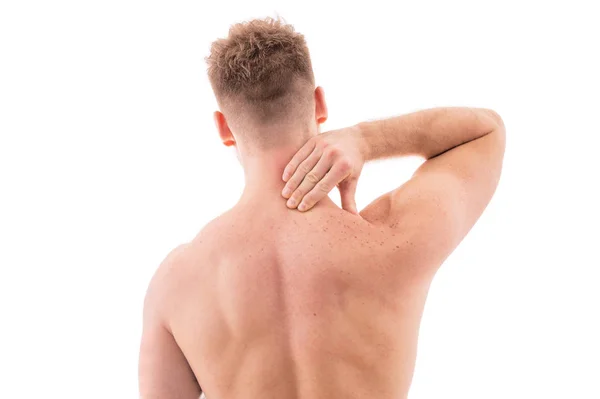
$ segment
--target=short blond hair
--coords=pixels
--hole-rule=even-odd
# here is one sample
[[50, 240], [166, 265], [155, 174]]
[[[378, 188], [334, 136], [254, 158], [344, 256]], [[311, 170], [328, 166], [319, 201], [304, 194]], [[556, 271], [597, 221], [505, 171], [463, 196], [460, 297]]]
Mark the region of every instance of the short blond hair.
[[315, 81], [309, 52], [304, 36], [294, 30], [293, 26], [286, 23], [279, 16], [275, 19], [270, 17], [252, 20], [235, 24], [230, 27], [228, 37], [218, 39], [212, 43], [209, 56], [205, 57], [208, 67], [208, 76], [216, 98], [229, 123], [251, 128], [280, 123], [291, 119], [306, 120], [314, 102]]

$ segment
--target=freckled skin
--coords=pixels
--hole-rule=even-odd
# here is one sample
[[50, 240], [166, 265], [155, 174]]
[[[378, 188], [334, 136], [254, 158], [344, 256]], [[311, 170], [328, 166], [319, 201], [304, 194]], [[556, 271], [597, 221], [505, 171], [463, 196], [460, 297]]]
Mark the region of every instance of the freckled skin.
[[169, 324], [207, 398], [406, 398], [415, 363], [419, 325], [432, 274], [416, 272], [405, 249], [409, 243], [389, 228], [371, 223], [369, 215], [357, 216], [340, 209], [328, 198], [306, 213], [286, 209], [284, 202], [278, 201], [255, 208], [237, 206], [213, 221], [186, 247], [170, 275], [172, 290], [167, 294], [174, 303], [169, 312]]
[[[140, 352], [139, 378], [141, 398], [197, 399], [201, 387], [208, 399], [266, 398], [307, 399], [367, 398], [394, 399], [407, 397], [415, 364], [419, 326], [429, 287], [435, 272], [471, 229], [491, 199], [499, 180], [505, 145], [505, 131], [501, 118], [492, 110], [457, 107], [425, 110], [385, 120], [364, 123], [336, 135], [358, 171], [364, 160], [418, 154], [427, 159], [405, 184], [379, 197], [357, 215], [338, 208], [327, 196], [308, 212], [287, 209], [283, 195], [282, 172], [298, 148], [280, 149], [264, 156], [248, 157], [245, 163], [246, 190], [236, 206], [207, 225], [195, 239], [172, 252], [159, 268], [149, 286], [144, 305], [144, 323]], [[219, 124], [223, 142], [232, 145], [231, 133]], [[343, 162], [331, 158], [331, 171]], [[352, 210], [346, 190], [340, 196]]]

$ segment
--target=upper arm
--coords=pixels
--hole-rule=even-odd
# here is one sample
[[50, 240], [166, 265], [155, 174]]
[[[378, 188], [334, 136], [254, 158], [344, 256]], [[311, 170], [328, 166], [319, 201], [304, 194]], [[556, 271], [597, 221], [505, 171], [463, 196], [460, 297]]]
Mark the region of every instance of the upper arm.
[[505, 145], [504, 126], [500, 119], [498, 129], [480, 138], [454, 148], [428, 160], [419, 167], [410, 180], [397, 189], [381, 196], [360, 213], [364, 218], [378, 224], [386, 225], [399, 232], [410, 245], [421, 262], [427, 263], [434, 267], [439, 266], [467, 234], [483, 212], [494, 193], [500, 177]]
[[198, 399], [201, 393], [200, 387], [186, 359], [171, 333], [163, 325], [150, 323], [144, 327], [140, 351], [139, 370], [139, 382], [140, 398], [145, 399]]
[[[163, 307], [165, 296], [164, 278], [159, 267], [159, 270], [152, 280], [148, 289], [144, 303], [143, 320], [143, 328], [139, 358], [139, 381], [140, 399], [198, 399], [201, 393], [201, 389], [187, 360], [165, 322]], [[170, 262], [168, 257], [165, 263]], [[177, 249], [172, 255], [177, 253]]]

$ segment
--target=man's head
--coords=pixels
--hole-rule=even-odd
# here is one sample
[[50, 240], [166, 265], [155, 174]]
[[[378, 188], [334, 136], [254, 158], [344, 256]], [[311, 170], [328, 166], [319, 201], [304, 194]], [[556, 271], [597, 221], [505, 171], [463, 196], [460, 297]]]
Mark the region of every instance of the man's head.
[[210, 55], [206, 59], [209, 79], [221, 111], [214, 112], [215, 122], [223, 143], [228, 146], [234, 145], [241, 153], [258, 153], [280, 147], [302, 144], [319, 131], [319, 124], [327, 120], [327, 111], [322, 89], [315, 84], [309, 52], [303, 35], [295, 32], [293, 26], [269, 17], [231, 25], [227, 38], [219, 39], [212, 43]]

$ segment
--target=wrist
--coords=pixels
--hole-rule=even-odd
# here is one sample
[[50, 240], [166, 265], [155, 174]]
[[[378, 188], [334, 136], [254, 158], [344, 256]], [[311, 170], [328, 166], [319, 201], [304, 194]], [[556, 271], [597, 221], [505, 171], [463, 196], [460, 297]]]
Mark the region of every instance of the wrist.
[[363, 121], [351, 127], [352, 135], [356, 138], [359, 151], [363, 158], [365, 162], [372, 160], [372, 150], [369, 141], [369, 131], [367, 127]]

